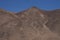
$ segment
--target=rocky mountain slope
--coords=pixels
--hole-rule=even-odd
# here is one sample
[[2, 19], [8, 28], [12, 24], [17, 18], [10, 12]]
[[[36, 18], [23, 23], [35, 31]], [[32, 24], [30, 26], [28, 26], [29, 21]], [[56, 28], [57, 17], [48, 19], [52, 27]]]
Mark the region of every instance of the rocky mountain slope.
[[35, 7], [31, 7], [33, 8], [30, 8], [24, 11], [16, 13], [16, 14], [3, 10], [0, 10], [0, 40], [60, 40], [60, 35], [59, 37], [60, 33], [60, 29], [59, 31], [60, 27], [60, 13], [59, 15], [60, 11], [60, 10], [48, 11], [41, 10]]
[[59, 33], [60, 36], [60, 10], [58, 9], [56, 10], [50, 11], [47, 13], [46, 13], [48, 17], [48, 21], [46, 25], [50, 28], [50, 30], [54, 32]]

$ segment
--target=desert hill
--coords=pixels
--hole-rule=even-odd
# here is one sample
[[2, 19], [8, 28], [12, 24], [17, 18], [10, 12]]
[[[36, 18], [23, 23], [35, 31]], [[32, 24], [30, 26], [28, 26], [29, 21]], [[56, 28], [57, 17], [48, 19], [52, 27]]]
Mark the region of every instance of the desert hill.
[[59, 10], [47, 11], [41, 10], [35, 7], [31, 7], [33, 8], [30, 8], [21, 12], [19, 12], [15, 14], [4, 10], [0, 10], [0, 40], [60, 40], [60, 35], [59, 37], [60, 33], [59, 35], [60, 31], [59, 29], [60, 23], [60, 19], [59, 21], [60, 17], [60, 13], [59, 15], [60, 11]]

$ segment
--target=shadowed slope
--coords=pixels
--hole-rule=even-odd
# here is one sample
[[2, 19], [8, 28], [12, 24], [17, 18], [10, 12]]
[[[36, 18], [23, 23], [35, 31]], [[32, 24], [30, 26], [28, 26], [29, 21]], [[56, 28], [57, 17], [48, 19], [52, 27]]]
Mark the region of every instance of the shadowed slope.
[[50, 29], [51, 31], [56, 32], [60, 34], [60, 9], [55, 10], [51, 11], [50, 11], [45, 14], [48, 16], [48, 20], [47, 25]]

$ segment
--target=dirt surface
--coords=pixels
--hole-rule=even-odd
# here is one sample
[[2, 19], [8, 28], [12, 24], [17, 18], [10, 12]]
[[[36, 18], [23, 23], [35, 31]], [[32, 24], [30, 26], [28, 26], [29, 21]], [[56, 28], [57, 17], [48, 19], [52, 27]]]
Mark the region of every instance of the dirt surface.
[[44, 11], [39, 9], [35, 7], [31, 7], [33, 8], [30, 8], [24, 11], [16, 13], [17, 14], [14, 14], [10, 12], [8, 12], [4, 10], [0, 10], [0, 40], [60, 40], [60, 10], [48, 11]]

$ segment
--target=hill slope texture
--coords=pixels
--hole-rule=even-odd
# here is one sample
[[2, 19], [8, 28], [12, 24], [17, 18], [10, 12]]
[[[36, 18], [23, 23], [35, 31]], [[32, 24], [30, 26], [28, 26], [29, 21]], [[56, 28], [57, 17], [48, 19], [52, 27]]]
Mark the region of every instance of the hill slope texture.
[[24, 11], [20, 12], [19, 12], [15, 14], [11, 12], [8, 12], [4, 10], [0, 10], [0, 40], [60, 40], [60, 10], [47, 11], [41, 10], [35, 7], [31, 7], [33, 8], [30, 8]]

